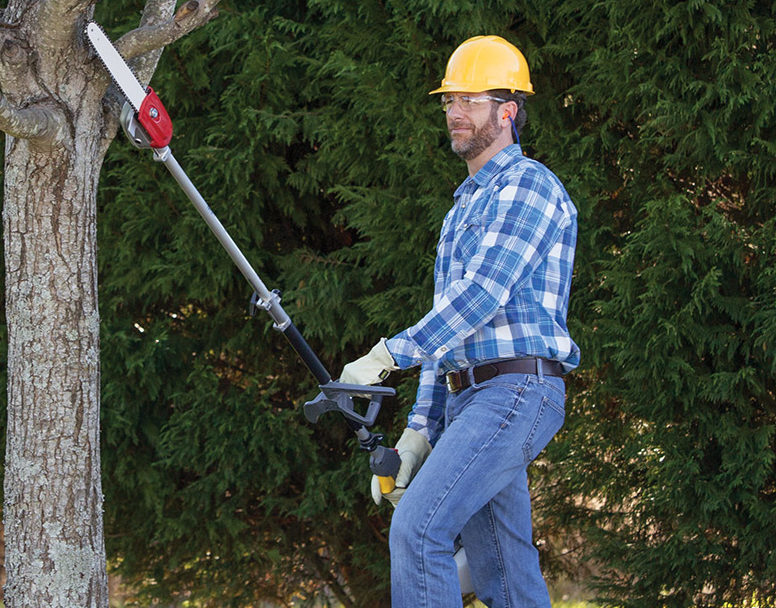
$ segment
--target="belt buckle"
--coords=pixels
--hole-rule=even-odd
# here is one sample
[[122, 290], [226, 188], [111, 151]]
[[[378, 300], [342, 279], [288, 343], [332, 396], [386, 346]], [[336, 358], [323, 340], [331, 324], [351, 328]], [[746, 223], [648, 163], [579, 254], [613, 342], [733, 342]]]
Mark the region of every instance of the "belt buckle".
[[450, 393], [454, 393], [458, 392], [462, 387], [454, 381], [453, 378], [458, 378], [457, 372], [448, 372], [445, 376], [445, 380], [447, 388]]

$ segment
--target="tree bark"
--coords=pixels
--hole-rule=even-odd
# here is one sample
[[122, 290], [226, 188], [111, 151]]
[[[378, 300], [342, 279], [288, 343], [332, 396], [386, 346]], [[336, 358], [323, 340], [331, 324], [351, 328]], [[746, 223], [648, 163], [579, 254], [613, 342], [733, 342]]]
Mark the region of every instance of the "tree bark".
[[85, 48], [73, 45], [72, 32], [67, 44], [63, 26], [43, 29], [59, 17], [55, 3], [22, 7], [11, 2], [6, 13], [18, 14], [22, 21], [4, 31], [0, 73], [6, 109], [15, 119], [4, 127], [14, 135], [6, 135], [3, 222], [8, 350], [8, 416], [3, 511], [6, 539], [5, 606], [108, 607], [102, 516], [99, 439], [99, 325], [96, 253], [96, 188], [105, 147], [100, 129], [102, 122], [101, 93], [91, 81], [95, 71], [87, 65]]
[[42, 150], [28, 140], [7, 138], [5, 165], [5, 190], [3, 215], [6, 276], [6, 316], [8, 320], [8, 420], [5, 483], [6, 560], [7, 582], [4, 602], [8, 608], [33, 605], [59, 607], [108, 605], [102, 518], [99, 439], [99, 326], [96, 254], [96, 191], [100, 165], [99, 138], [81, 128], [67, 145]]
[[[42, 606], [49, 608], [108, 608], [108, 592], [103, 531], [99, 428], [100, 409], [99, 320], [97, 286], [96, 203], [97, 185], [105, 152], [116, 133], [117, 119], [106, 110], [116, 105], [103, 102], [110, 80], [83, 40], [82, 31], [96, 0], [11, 0], [0, 14], [0, 129], [5, 132], [3, 228], [8, 346], [8, 410], [3, 513], [6, 546], [5, 563], [7, 578], [4, 601], [7, 608]], [[127, 38], [146, 55], [139, 58], [144, 78], [150, 79], [159, 57], [159, 48], [213, 18], [218, 0], [189, 1], [184, 25], [173, 17], [174, 0], [148, 0], [141, 27]]]

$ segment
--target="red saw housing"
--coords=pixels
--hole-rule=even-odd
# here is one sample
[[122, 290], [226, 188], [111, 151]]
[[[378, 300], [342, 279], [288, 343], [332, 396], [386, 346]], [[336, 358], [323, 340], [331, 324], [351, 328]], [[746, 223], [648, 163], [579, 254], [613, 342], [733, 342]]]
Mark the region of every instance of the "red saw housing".
[[150, 137], [150, 144], [152, 148], [162, 148], [168, 145], [171, 141], [173, 130], [172, 122], [164, 106], [158, 96], [150, 86], [138, 112], [138, 120]]

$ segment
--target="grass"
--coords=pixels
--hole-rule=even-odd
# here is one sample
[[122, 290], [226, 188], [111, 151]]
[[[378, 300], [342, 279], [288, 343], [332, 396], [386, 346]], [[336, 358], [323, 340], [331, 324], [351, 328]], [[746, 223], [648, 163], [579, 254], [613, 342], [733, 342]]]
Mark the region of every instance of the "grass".
[[[552, 604], [553, 608], [597, 608], [596, 605], [588, 602], [580, 601], [559, 601]], [[485, 605], [478, 601], [474, 604], [474, 608], [486, 608]]]

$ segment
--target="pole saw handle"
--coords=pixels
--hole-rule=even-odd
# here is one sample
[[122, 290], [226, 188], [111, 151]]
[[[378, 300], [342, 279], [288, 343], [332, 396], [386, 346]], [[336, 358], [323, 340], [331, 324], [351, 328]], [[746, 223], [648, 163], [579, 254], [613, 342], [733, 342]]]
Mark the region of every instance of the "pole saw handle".
[[[312, 423], [317, 423], [319, 417], [324, 413], [331, 411], [337, 411], [350, 421], [368, 427], [373, 425], [379, 412], [384, 397], [396, 395], [394, 388], [375, 385], [356, 385], [331, 381], [319, 386], [321, 393], [313, 400], [304, 404], [304, 412], [307, 419]], [[366, 414], [362, 415], [355, 411], [354, 397], [364, 397], [370, 399]]]
[[[395, 482], [401, 463], [397, 450], [380, 445], [385, 435], [370, 432], [367, 427], [373, 424], [379, 412], [383, 397], [396, 395], [394, 388], [372, 385], [354, 385], [330, 381], [325, 384], [320, 385], [321, 393], [313, 400], [304, 404], [305, 417], [314, 424], [322, 414], [331, 411], [336, 411], [343, 415], [356, 433], [361, 449], [370, 452], [370, 469], [378, 478], [382, 494], [389, 493], [395, 488]], [[370, 399], [366, 415], [357, 414], [354, 407], [354, 397], [362, 397]]]
[[396, 486], [395, 481], [401, 464], [401, 460], [397, 450], [383, 446], [378, 446], [372, 453], [370, 457], [370, 469], [378, 478], [380, 486], [381, 492], [385, 494], [392, 492]]

